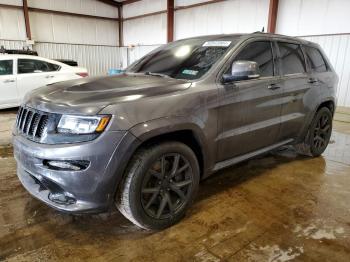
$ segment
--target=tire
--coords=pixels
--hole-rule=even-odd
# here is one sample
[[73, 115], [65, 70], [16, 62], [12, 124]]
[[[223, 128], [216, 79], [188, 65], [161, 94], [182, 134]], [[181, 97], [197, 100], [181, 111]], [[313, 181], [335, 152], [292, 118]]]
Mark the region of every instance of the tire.
[[300, 154], [307, 155], [314, 157], [320, 156], [326, 149], [328, 145], [331, 136], [332, 130], [332, 124], [333, 116], [330, 110], [326, 107], [322, 107], [322, 108], [318, 110], [311, 124], [307, 134], [304, 142], [298, 145], [296, 145], [296, 149]]
[[182, 219], [186, 211], [193, 201], [198, 189], [200, 173], [197, 159], [193, 151], [187, 145], [177, 142], [165, 142], [138, 150], [128, 165], [122, 182], [116, 196], [115, 202], [118, 209], [124, 216], [139, 227], [150, 230], [160, 230], [172, 226]]

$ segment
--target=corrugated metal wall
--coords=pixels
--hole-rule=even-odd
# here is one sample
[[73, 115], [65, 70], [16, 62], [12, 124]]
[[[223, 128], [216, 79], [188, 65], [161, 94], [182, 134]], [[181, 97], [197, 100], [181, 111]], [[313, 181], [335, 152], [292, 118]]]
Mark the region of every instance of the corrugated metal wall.
[[[39, 55], [45, 57], [55, 59], [70, 59], [78, 61], [79, 65], [88, 69], [90, 75], [95, 75], [106, 74], [110, 68], [121, 68], [127, 66], [123, 62], [122, 50], [117, 46], [119, 41], [118, 22], [105, 19], [86, 18], [67, 15], [49, 14], [34, 11], [29, 13], [32, 36], [35, 41], [33, 49], [38, 51]], [[118, 9], [111, 6], [95, 0], [28, 0], [28, 6], [38, 8], [61, 11], [114, 18], [118, 18]], [[21, 9], [13, 9], [4, 7], [0, 7], [0, 40], [0, 46], [10, 49], [21, 49], [27, 46], [25, 42], [26, 36], [23, 12]], [[0, 4], [22, 5], [22, 0], [0, 0]]]
[[78, 61], [79, 66], [86, 67], [88, 70], [90, 75], [103, 75], [107, 74], [109, 68], [123, 68], [123, 61], [121, 53], [121, 49], [119, 47], [107, 46], [78, 45], [74, 44], [65, 44], [43, 43], [38, 42], [35, 46], [34, 50], [35, 49], [39, 54], [41, 56], [52, 59], [70, 59]]
[[350, 34], [345, 34], [341, 35], [319, 36], [302, 37], [305, 39], [314, 42], [318, 43], [323, 49], [327, 55], [336, 71], [339, 77], [339, 83], [337, 91], [338, 103], [339, 106], [350, 106]]

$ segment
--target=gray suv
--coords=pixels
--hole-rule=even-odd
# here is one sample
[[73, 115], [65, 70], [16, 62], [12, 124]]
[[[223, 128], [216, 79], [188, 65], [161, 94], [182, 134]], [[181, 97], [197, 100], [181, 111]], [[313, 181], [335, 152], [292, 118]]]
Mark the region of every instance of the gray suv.
[[132, 64], [122, 75], [74, 80], [43, 87], [26, 96], [19, 110], [13, 133], [14, 152], [17, 163], [17, 174], [24, 187], [35, 197], [52, 207], [64, 212], [77, 213], [103, 212], [114, 205], [131, 221], [142, 228], [157, 230], [173, 225], [181, 219], [192, 202], [199, 187], [199, 181], [221, 169], [285, 145], [294, 145], [299, 152], [315, 157], [323, 153], [327, 146], [331, 135], [333, 115], [336, 103], [335, 93], [338, 78], [325, 55], [317, 44], [290, 37], [260, 33], [247, 34], [219, 35], [198, 37], [176, 41], [160, 47]]

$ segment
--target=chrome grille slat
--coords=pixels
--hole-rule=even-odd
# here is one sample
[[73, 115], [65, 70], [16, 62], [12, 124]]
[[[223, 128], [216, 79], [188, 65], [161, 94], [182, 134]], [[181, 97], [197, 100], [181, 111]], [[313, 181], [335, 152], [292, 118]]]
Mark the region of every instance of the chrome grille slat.
[[21, 107], [20, 107], [16, 117], [16, 127], [18, 127], [18, 125], [21, 113], [22, 113], [23, 108]]
[[17, 126], [19, 128], [23, 119], [22, 118], [23, 116], [24, 110], [25, 109], [21, 108], [18, 121]]
[[28, 111], [25, 122], [23, 130], [23, 133], [26, 134], [28, 133], [31, 121], [33, 114], [33, 112], [28, 110]]
[[36, 141], [40, 141], [41, 138], [46, 130], [48, 125], [49, 115], [48, 113], [43, 112], [33, 109], [26, 107], [21, 107], [18, 112], [17, 116], [16, 125], [18, 133], [28, 138], [28, 139]]
[[21, 121], [20, 128], [21, 133], [23, 131], [24, 123], [25, 123], [28, 112], [28, 110], [24, 109], [24, 110]]
[[38, 122], [35, 126], [33, 130], [33, 137], [34, 139], [37, 135], [37, 132], [39, 124], [43, 116], [44, 115], [39, 115], [38, 120]]

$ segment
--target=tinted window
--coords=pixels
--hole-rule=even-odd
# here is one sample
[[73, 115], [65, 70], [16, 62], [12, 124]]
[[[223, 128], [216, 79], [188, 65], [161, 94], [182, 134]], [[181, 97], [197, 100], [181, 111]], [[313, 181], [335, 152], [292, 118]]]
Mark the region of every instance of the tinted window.
[[260, 71], [260, 75], [264, 77], [269, 76], [273, 76], [274, 74], [274, 67], [272, 51], [271, 47], [271, 43], [267, 41], [260, 41], [258, 42], [254, 42], [249, 44], [236, 56], [234, 61], [243, 60], [253, 61], [258, 63]]
[[318, 49], [306, 46], [305, 48], [306, 52], [307, 59], [310, 66], [313, 71], [318, 72], [326, 72], [327, 70], [327, 66], [323, 57]]
[[0, 75], [12, 75], [13, 73], [13, 60], [1, 60], [0, 63]]
[[18, 74], [35, 73], [46, 72], [57, 71], [60, 67], [57, 65], [53, 64], [43, 61], [31, 59], [19, 59], [18, 62]]
[[162, 46], [139, 60], [130, 66], [127, 70], [127, 72], [138, 73], [157, 73], [180, 79], [197, 79], [204, 75], [223, 55], [231, 45], [233, 41], [231, 40], [219, 40], [211, 41], [199, 38], [197, 39], [189, 39], [178, 41]]
[[288, 43], [279, 42], [278, 44], [280, 53], [282, 66], [283, 74], [286, 75], [290, 74], [303, 73], [306, 71], [305, 66], [304, 57], [300, 47], [300, 45]]

